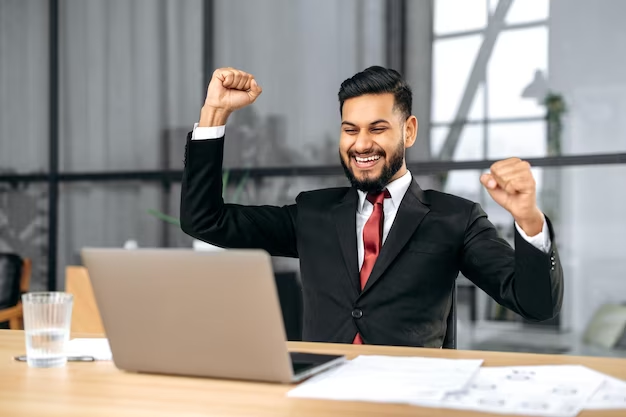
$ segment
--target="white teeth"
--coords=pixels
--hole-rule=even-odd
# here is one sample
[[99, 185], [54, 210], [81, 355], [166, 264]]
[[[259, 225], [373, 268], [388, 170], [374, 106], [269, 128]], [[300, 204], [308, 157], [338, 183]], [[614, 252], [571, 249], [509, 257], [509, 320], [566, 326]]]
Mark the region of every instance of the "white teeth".
[[375, 156], [367, 157], [368, 158], [357, 157], [355, 156], [356, 161], [361, 163], [374, 161], [380, 159], [380, 156], [378, 155], [373, 155]]

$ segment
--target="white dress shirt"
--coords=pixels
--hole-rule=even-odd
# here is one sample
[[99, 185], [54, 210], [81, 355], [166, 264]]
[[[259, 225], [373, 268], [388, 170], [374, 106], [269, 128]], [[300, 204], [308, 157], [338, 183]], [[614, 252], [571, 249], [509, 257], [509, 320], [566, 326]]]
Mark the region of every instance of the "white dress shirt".
[[[400, 204], [412, 181], [412, 175], [408, 170], [403, 176], [389, 183], [386, 187], [392, 197], [384, 199], [383, 206], [383, 235], [382, 240], [383, 246], [394, 221]], [[367, 193], [358, 189], [359, 202], [357, 206], [356, 221], [357, 246], [359, 271], [361, 269], [364, 258], [364, 253], [363, 230], [366, 223], [373, 211], [373, 204], [367, 200]]]
[[[408, 170], [403, 176], [389, 183], [387, 187], [391, 197], [384, 200], [383, 207], [384, 216], [383, 229], [383, 246], [394, 221], [400, 204], [412, 181], [412, 175]], [[373, 210], [373, 206], [366, 198], [367, 193], [359, 190], [358, 192], [359, 200], [356, 215], [356, 231], [359, 271], [362, 267], [364, 255], [363, 229]], [[545, 253], [549, 253], [551, 246], [551, 242], [547, 227], [546, 221], [544, 220], [542, 231], [538, 234], [531, 237], [526, 234], [515, 221], [515, 226], [520, 236], [532, 245]], [[193, 131], [191, 140], [208, 140], [220, 138], [225, 135], [225, 126], [207, 127], [198, 127], [196, 122]]]

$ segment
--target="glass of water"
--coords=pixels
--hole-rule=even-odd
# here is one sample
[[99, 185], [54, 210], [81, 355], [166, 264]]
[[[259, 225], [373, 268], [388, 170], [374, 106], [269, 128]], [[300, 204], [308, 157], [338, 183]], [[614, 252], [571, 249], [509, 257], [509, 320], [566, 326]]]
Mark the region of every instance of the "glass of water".
[[70, 335], [70, 328], [73, 299], [71, 294], [60, 292], [33, 292], [22, 295], [25, 334], [26, 338], [27, 362], [30, 367], [60, 367], [65, 366], [67, 359], [65, 347]]

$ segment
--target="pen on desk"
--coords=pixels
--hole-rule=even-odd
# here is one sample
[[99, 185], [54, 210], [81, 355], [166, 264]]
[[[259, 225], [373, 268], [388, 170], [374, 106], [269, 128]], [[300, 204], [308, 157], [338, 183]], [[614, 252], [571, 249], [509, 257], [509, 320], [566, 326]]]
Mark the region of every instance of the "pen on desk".
[[[69, 356], [67, 357], [67, 361], [72, 362], [92, 362], [96, 359], [92, 356], [88, 356], [82, 355], [84, 356]], [[14, 357], [16, 361], [26, 362], [27, 361], [27, 357], [26, 355], [23, 355]]]

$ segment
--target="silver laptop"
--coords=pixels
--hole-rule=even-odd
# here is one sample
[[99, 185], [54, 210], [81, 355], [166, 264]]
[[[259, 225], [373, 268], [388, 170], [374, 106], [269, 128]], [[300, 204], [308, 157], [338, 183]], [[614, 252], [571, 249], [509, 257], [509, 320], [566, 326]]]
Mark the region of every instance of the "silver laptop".
[[82, 249], [82, 256], [89, 273], [97, 303], [116, 367], [128, 371], [266, 381], [286, 383], [298, 381], [346, 361], [344, 356], [291, 353], [287, 350], [285, 331], [270, 258], [266, 252], [258, 250], [232, 250], [215, 252], [169, 249], [130, 250], [116, 249]]

